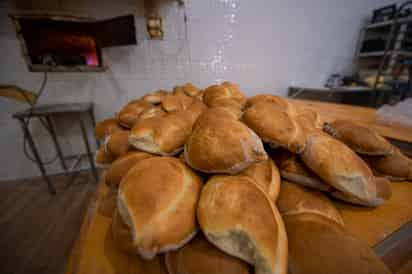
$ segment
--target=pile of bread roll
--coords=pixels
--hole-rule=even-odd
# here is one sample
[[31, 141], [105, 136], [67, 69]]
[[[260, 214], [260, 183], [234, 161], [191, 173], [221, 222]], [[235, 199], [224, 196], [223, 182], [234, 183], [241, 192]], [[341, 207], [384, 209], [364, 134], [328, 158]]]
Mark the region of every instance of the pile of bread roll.
[[377, 207], [391, 197], [390, 179], [405, 180], [412, 179], [412, 161], [371, 129], [346, 121], [337, 121], [323, 125], [317, 112], [297, 106], [290, 101], [274, 95], [258, 95], [248, 99], [236, 84], [226, 82], [201, 90], [190, 84], [175, 87], [172, 92], [160, 90], [129, 102], [112, 118], [99, 122], [96, 128], [96, 136], [104, 141], [96, 156], [96, 163], [107, 168], [105, 182], [116, 196], [116, 207], [113, 214], [112, 233], [119, 248], [147, 260], [163, 255], [168, 274], [230, 274], [253, 273], [260, 274], [295, 273], [389, 273], [388, 269], [367, 245], [347, 232], [342, 218], [330, 199], [339, 199], [356, 205]]

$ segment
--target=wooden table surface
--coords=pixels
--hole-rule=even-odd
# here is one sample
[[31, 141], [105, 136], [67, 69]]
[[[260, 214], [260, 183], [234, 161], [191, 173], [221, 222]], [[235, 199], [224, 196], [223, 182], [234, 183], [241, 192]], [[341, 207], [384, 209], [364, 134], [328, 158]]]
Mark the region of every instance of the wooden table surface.
[[[113, 207], [113, 201], [103, 179], [100, 183], [99, 188], [88, 209], [77, 241], [73, 249], [66, 268], [66, 274], [122, 274], [126, 273], [139, 274], [167, 274], [162, 261], [163, 257], [158, 257], [151, 261], [145, 261], [136, 256], [127, 255], [116, 248], [112, 238], [110, 229], [111, 219], [110, 215]], [[335, 202], [342, 215], [346, 227], [351, 233], [367, 242], [372, 248], [395, 233], [403, 226], [412, 220], [412, 183], [404, 182], [392, 183], [392, 198], [383, 205], [377, 208], [368, 208], [350, 205], [345, 203]], [[330, 121], [336, 119], [351, 119], [367, 125], [377, 130], [384, 136], [403, 141], [412, 142], [412, 131], [398, 126], [390, 126], [376, 122], [375, 110], [367, 108], [299, 100], [292, 100], [298, 105], [315, 109], [319, 112], [323, 121]]]

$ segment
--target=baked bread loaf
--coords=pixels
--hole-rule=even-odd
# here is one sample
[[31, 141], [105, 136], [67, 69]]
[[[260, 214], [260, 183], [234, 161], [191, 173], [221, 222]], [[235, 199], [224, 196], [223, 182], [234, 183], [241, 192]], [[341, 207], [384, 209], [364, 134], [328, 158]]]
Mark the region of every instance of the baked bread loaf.
[[168, 92], [164, 90], [158, 90], [158, 91], [151, 93], [149, 93], [147, 94], [142, 97], [142, 100], [152, 104], [155, 105], [161, 104], [162, 101], [164, 97], [165, 96], [169, 93]]
[[180, 92], [172, 94], [168, 94], [163, 98], [162, 105], [163, 109], [167, 112], [173, 112], [185, 110], [192, 104], [193, 100], [193, 98], [188, 96], [184, 94], [183, 90]]
[[328, 192], [331, 192], [334, 188], [330, 185], [326, 184], [321, 178], [308, 168], [305, 165], [299, 157], [295, 154], [283, 149], [277, 149], [272, 152], [270, 156], [274, 159], [275, 163], [277, 164], [282, 178], [288, 181], [307, 187], [317, 190]]
[[246, 107], [250, 107], [255, 104], [260, 103], [271, 103], [275, 105], [279, 108], [292, 114], [294, 114], [295, 113], [294, 106], [289, 103], [288, 101], [283, 98], [282, 97], [269, 94], [258, 94], [248, 99], [246, 106]]
[[278, 198], [279, 193], [280, 189], [280, 176], [279, 171], [275, 163], [269, 158], [267, 160], [256, 163], [241, 172], [240, 175], [244, 175], [249, 177], [253, 179], [266, 193], [271, 200], [275, 203]]
[[275, 147], [279, 146], [287, 149], [295, 153], [299, 153], [302, 152], [305, 146], [306, 136], [303, 130], [291, 114], [274, 103], [268, 102], [259, 102], [253, 104], [244, 111], [242, 118], [246, 125], [256, 132], [256, 133], [263, 141], [268, 143]]
[[115, 157], [108, 153], [104, 147], [105, 146], [101, 146], [96, 152], [95, 157], [95, 161], [96, 165], [103, 168], [107, 168], [115, 159]]
[[196, 123], [192, 132], [185, 145], [184, 152], [186, 163], [194, 169], [208, 173], [223, 173], [236, 174], [254, 163], [268, 159], [260, 139], [254, 132], [241, 122], [232, 118], [230, 114], [222, 110], [217, 112], [212, 109], [208, 109], [201, 114]]
[[389, 155], [393, 153], [394, 149], [392, 145], [385, 138], [381, 136], [373, 130], [369, 128], [355, 123], [350, 121], [342, 120], [337, 120], [330, 123], [326, 123], [324, 126], [324, 131], [344, 143], [356, 152], [360, 154], [371, 155]]
[[217, 273], [228, 274], [247, 274], [251, 273], [249, 270], [249, 266], [244, 262], [221, 251], [206, 240], [204, 236], [200, 233], [194, 238], [194, 239], [177, 251], [173, 251], [166, 254], [165, 257], [166, 266], [169, 274], [213, 274]]
[[408, 180], [412, 180], [412, 160], [406, 156], [398, 149], [394, 148], [392, 155], [382, 156], [373, 156], [363, 157], [371, 168], [380, 176], [384, 176], [391, 180], [397, 181]]
[[332, 220], [339, 224], [343, 226], [344, 224], [343, 220], [339, 212], [328, 198], [320, 192], [314, 190], [310, 190], [304, 187], [286, 181], [282, 181], [280, 189], [280, 193], [279, 198], [276, 204], [282, 216], [293, 215], [305, 213], [317, 214]]
[[323, 124], [321, 120], [320, 116], [317, 112], [310, 109], [301, 109], [297, 111], [295, 118], [296, 120], [299, 124], [304, 130], [305, 131], [310, 133], [311, 132], [315, 131], [322, 130]]
[[151, 153], [161, 155], [174, 155], [179, 153], [183, 148], [184, 144], [191, 133], [192, 127], [192, 119], [189, 117], [187, 112], [179, 111], [180, 112], [170, 113], [165, 116], [150, 118], [139, 122], [131, 131], [129, 139], [129, 143], [137, 149]]
[[117, 115], [117, 118], [120, 125], [126, 128], [132, 128], [136, 123], [139, 119], [141, 113], [145, 110], [154, 106], [146, 101], [140, 100], [135, 100], [130, 102], [125, 106], [123, 107]]
[[311, 134], [308, 138], [305, 150], [301, 155], [302, 159], [307, 166], [321, 178], [324, 182], [329, 184], [347, 196], [353, 197], [363, 205], [373, 206], [377, 206], [383, 203], [388, 196], [379, 189], [372, 172], [363, 160], [356, 155], [349, 147], [337, 140], [323, 133]]
[[207, 182], [202, 191], [198, 206], [197, 215], [200, 226], [208, 240], [224, 252], [245, 261], [254, 266], [256, 274], [262, 274], [287, 273], [287, 259], [288, 249], [287, 238], [282, 219], [274, 204], [259, 186], [246, 176], [214, 176]]
[[137, 123], [140, 121], [150, 118], [162, 116], [166, 115], [166, 113], [161, 107], [157, 106], [155, 107], [151, 107], [146, 109], [139, 115], [139, 119], [138, 119]]
[[390, 272], [386, 266], [368, 245], [355, 238], [340, 225], [324, 217], [317, 214], [297, 214], [284, 217], [288, 237], [289, 249], [288, 270], [290, 274], [317, 274], [322, 273], [329, 274], [345, 274], [349, 273], [366, 274], [389, 274]]
[[223, 103], [235, 104], [238, 108], [242, 109], [246, 103], [247, 100], [245, 95], [241, 92], [239, 86], [233, 83], [228, 82], [224, 82], [220, 85], [214, 85], [210, 86], [204, 90], [203, 100], [207, 106], [212, 107], [220, 105]]
[[112, 134], [106, 138], [104, 146], [107, 153], [112, 156], [116, 159], [126, 154], [130, 149], [131, 148], [128, 141], [130, 133], [130, 131], [128, 130], [123, 130], [121, 131], [117, 131]]
[[201, 91], [196, 87], [192, 84], [190, 83], [186, 83], [186, 84], [182, 86], [182, 88], [184, 92], [187, 96], [195, 97], [199, 96], [199, 95]]
[[118, 198], [118, 209], [122, 219], [129, 229], [132, 235], [134, 249], [144, 258], [148, 259], [153, 258], [156, 254], [178, 249], [193, 238], [197, 230], [195, 212], [202, 185], [201, 179], [178, 159], [169, 157], [152, 157], [138, 162], [123, 178], [119, 187]]
[[131, 151], [123, 156], [115, 160], [107, 171], [106, 174], [105, 181], [106, 185], [112, 188], [117, 189], [122, 179], [133, 166], [140, 161], [148, 158], [155, 157], [152, 155], [144, 152], [136, 151]]
[[122, 130], [122, 128], [118, 123], [117, 119], [115, 118], [109, 118], [111, 119], [107, 119], [97, 122], [96, 124], [95, 131], [95, 135], [96, 139], [103, 139], [105, 138], [116, 131], [118, 131]]

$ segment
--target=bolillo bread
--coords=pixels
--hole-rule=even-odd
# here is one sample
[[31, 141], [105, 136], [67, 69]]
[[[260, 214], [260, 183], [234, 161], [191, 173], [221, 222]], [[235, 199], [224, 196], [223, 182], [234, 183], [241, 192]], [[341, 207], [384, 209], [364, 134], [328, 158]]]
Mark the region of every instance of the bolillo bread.
[[190, 83], [186, 83], [186, 84], [182, 86], [182, 88], [184, 92], [187, 96], [194, 97], [198, 97], [201, 92], [197, 87]]
[[275, 105], [279, 108], [293, 114], [295, 112], [294, 109], [293, 105], [292, 105], [286, 100], [279, 96], [277, 96], [269, 94], [258, 94], [248, 99], [246, 106], [246, 108], [250, 107], [255, 104], [263, 102], [264, 103], [270, 103]]
[[246, 103], [247, 100], [245, 95], [241, 92], [239, 86], [233, 83], [228, 82], [224, 82], [220, 85], [214, 85], [210, 86], [204, 90], [203, 100], [207, 106], [212, 107], [217, 106], [223, 103], [234, 104], [239, 108], [242, 109]]
[[305, 132], [290, 113], [289, 111], [283, 109], [274, 103], [268, 102], [259, 102], [252, 105], [244, 111], [242, 119], [246, 125], [256, 132], [256, 133], [263, 141], [268, 143], [275, 147], [280, 146], [285, 148], [295, 153], [301, 153], [305, 147], [306, 137]]
[[233, 274], [247, 274], [251, 273], [249, 270], [249, 266], [244, 262], [221, 251], [206, 240], [206, 239], [200, 232], [194, 239], [177, 251], [168, 252], [165, 257], [166, 266], [169, 274], [212, 274], [216, 273]]
[[163, 99], [168, 93], [167, 91], [163, 90], [158, 90], [158, 91], [151, 93], [149, 93], [143, 96], [142, 99], [144, 101], [154, 105], [160, 105]]
[[130, 149], [131, 148], [128, 141], [130, 133], [130, 131], [128, 130], [123, 130], [121, 131], [117, 131], [112, 134], [106, 138], [104, 145], [104, 147], [107, 153], [116, 159], [126, 154]]
[[280, 189], [280, 193], [279, 198], [276, 204], [278, 209], [282, 216], [301, 214], [306, 213], [317, 214], [327, 218], [343, 226], [344, 226], [343, 220], [339, 212], [328, 198], [318, 191], [310, 190], [306, 188], [293, 183], [282, 181]]
[[357, 239], [345, 230], [344, 227], [324, 217], [317, 214], [297, 214], [284, 217], [288, 238], [289, 248], [288, 270], [290, 274], [317, 274], [322, 273], [329, 274], [345, 274], [349, 273], [364, 274], [389, 274], [390, 272], [386, 266], [368, 245]]
[[135, 100], [130, 102], [125, 106], [123, 107], [117, 115], [117, 118], [120, 125], [129, 129], [133, 127], [139, 119], [141, 113], [147, 109], [152, 107], [153, 105], [145, 101], [141, 100]]
[[163, 99], [162, 104], [162, 108], [167, 112], [173, 112], [185, 110], [193, 103], [193, 98], [186, 95], [185, 95], [183, 91], [180, 92], [166, 95]]
[[155, 157], [152, 155], [144, 152], [136, 151], [131, 151], [123, 156], [115, 160], [107, 171], [106, 174], [105, 181], [106, 185], [113, 189], [117, 189], [122, 179], [133, 166], [140, 161], [148, 158]]
[[258, 136], [250, 129], [245, 125], [239, 121], [234, 119], [232, 115], [224, 110], [216, 111], [212, 108], [205, 111], [200, 115], [195, 125], [192, 133], [185, 144], [184, 151], [185, 160], [188, 165], [197, 170], [207, 173], [223, 173], [236, 174], [254, 163], [268, 159], [262, 143]]
[[117, 206], [122, 219], [132, 234], [134, 250], [145, 259], [151, 259], [157, 254], [178, 249], [193, 238], [197, 231], [195, 214], [202, 184], [201, 179], [178, 159], [169, 157], [153, 157], [138, 162], [123, 178], [119, 186]]
[[365, 156], [363, 157], [371, 168], [380, 176], [384, 176], [389, 179], [398, 181], [407, 180], [412, 180], [412, 160], [406, 156], [398, 149], [394, 147], [394, 151], [392, 155], [382, 156]]
[[385, 138], [381, 136], [373, 130], [369, 128], [355, 123], [350, 121], [342, 120], [337, 120], [330, 123], [326, 123], [324, 126], [324, 131], [344, 143], [356, 152], [360, 154], [371, 155], [382, 155], [380, 156], [390, 155], [394, 152], [394, 148]]
[[155, 117], [164, 116], [166, 115], [166, 113], [161, 107], [157, 106], [155, 107], [151, 107], [144, 110], [139, 116], [139, 118], [137, 122], [136, 123], [140, 122], [141, 121], [146, 119]]
[[288, 251], [287, 237], [282, 219], [274, 204], [259, 186], [251, 178], [244, 176], [214, 176], [207, 182], [202, 191], [198, 206], [197, 215], [200, 226], [208, 240], [224, 252], [245, 261], [254, 266], [256, 274], [287, 274], [287, 257]]
[[106, 168], [116, 159], [111, 154], [107, 153], [106, 149], [102, 146], [96, 151], [95, 158], [95, 162], [98, 167]]
[[346, 196], [352, 197], [362, 205], [377, 206], [383, 203], [390, 194], [385, 192], [388, 188], [376, 183], [372, 172], [363, 160], [356, 155], [349, 147], [337, 140], [323, 133], [316, 133], [309, 136], [304, 152], [301, 155], [303, 162], [325, 182], [329, 184], [341, 192]]
[[321, 178], [308, 168], [305, 165], [300, 158], [296, 155], [288, 151], [282, 149], [278, 149], [271, 152], [271, 156], [274, 160], [278, 166], [280, 171], [281, 177], [289, 181], [303, 186], [322, 191], [329, 192], [333, 191], [333, 187], [323, 182]]
[[117, 119], [115, 118], [109, 118], [111, 119], [107, 119], [97, 122], [96, 124], [95, 131], [95, 135], [96, 139], [103, 139], [105, 138], [116, 131], [118, 131], [122, 130], [122, 128], [118, 123]]
[[302, 109], [296, 112], [295, 118], [296, 120], [299, 124], [304, 130], [305, 131], [310, 133], [310, 132], [322, 130], [323, 124], [321, 120], [320, 116], [317, 112], [310, 109]]
[[262, 161], [254, 164], [242, 171], [239, 175], [244, 175], [249, 177], [253, 179], [266, 193], [271, 200], [275, 203], [278, 198], [279, 193], [280, 189], [280, 184], [281, 184], [279, 171], [275, 163], [269, 158], [265, 161]]

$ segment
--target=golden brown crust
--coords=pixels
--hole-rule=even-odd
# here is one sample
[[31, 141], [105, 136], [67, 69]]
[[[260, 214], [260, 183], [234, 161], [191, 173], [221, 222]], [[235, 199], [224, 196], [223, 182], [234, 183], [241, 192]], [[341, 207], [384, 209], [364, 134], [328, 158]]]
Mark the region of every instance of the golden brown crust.
[[182, 88], [184, 92], [187, 96], [195, 97], [199, 96], [200, 92], [200, 91], [197, 87], [190, 83], [186, 83], [186, 84], [182, 86]]
[[186, 245], [180, 249], [166, 254], [165, 258], [167, 269], [169, 274], [212, 274], [216, 273], [233, 274], [249, 274], [249, 266], [244, 262], [221, 251], [206, 240], [206, 239], [200, 232], [196, 237]]
[[202, 191], [198, 207], [197, 214], [199, 223], [207, 239], [220, 249], [229, 254], [245, 261], [255, 266], [255, 273], [287, 273], [287, 238], [282, 219], [274, 204], [264, 192], [253, 180], [246, 176], [214, 176], [207, 183]]
[[141, 100], [135, 100], [130, 102], [125, 106], [121, 109], [117, 116], [118, 121], [121, 126], [128, 128], [132, 128], [136, 123], [139, 119], [141, 113], [145, 110], [152, 107], [153, 105], [145, 101]]
[[129, 140], [130, 144], [140, 150], [159, 155], [174, 155], [180, 152], [183, 148], [184, 144], [191, 133], [192, 129], [192, 119], [185, 110], [173, 113], [170, 113], [165, 116], [151, 118], [141, 121], [132, 129]]
[[104, 145], [97, 150], [95, 157], [95, 160], [96, 164], [104, 166], [106, 165], [110, 165], [115, 159], [115, 157], [108, 153], [104, 147]]
[[377, 274], [389, 274], [390, 272], [374, 251], [361, 241], [355, 238], [341, 226], [331, 220], [315, 214], [299, 214], [284, 217], [288, 237], [289, 245], [289, 265], [288, 269], [290, 274], [301, 274], [338, 273], [346, 274], [347, 273], [368, 274], [372, 273]]
[[350, 121], [342, 120], [337, 120], [330, 123], [325, 124], [324, 131], [328, 133], [339, 140], [344, 143], [357, 153], [368, 155], [389, 155], [394, 152], [394, 148], [386, 139], [370, 128], [366, 127]]
[[219, 105], [222, 100], [230, 100], [242, 109], [246, 103], [246, 96], [240, 91], [239, 86], [233, 83], [228, 82], [224, 82], [220, 85], [212, 85], [205, 89], [203, 96], [203, 100], [205, 104], [211, 107]]
[[242, 119], [262, 140], [276, 146], [284, 147], [293, 152], [298, 153], [302, 152], [305, 146], [306, 138], [304, 131], [289, 112], [270, 102], [259, 102], [252, 105], [244, 111]]
[[159, 106], [155, 106], [157, 107], [151, 107], [146, 109], [139, 115], [139, 119], [138, 119], [137, 123], [141, 121], [149, 118], [158, 117], [166, 115], [166, 112]]
[[254, 132], [238, 120], [233, 119], [231, 115], [224, 111], [216, 111], [209, 109], [198, 118], [193, 131], [186, 143], [184, 152], [186, 162], [194, 169], [208, 173], [228, 173], [232, 174], [237, 173], [255, 163], [267, 159], [267, 156], [261, 141]]
[[140, 161], [148, 158], [155, 157], [148, 153], [137, 151], [131, 151], [123, 156], [115, 160], [107, 171], [106, 174], [105, 184], [112, 188], [118, 188], [121, 180], [134, 165]]
[[107, 119], [97, 122], [96, 124], [95, 131], [95, 135], [97, 139], [103, 139], [116, 131], [122, 130], [122, 127], [118, 124], [118, 120], [115, 118], [109, 118], [111, 119]]
[[279, 149], [272, 151], [271, 156], [279, 167], [280, 173], [284, 179], [303, 186], [322, 191], [329, 192], [333, 191], [335, 189], [333, 187], [327, 184], [317, 175], [307, 167], [297, 155], [283, 149]]
[[122, 218], [119, 213], [116, 209], [113, 215], [112, 220], [111, 230], [113, 239], [116, 244], [118, 248], [127, 253], [133, 254], [137, 254], [136, 250], [133, 244], [133, 239], [132, 234], [131, 234], [129, 229], [122, 219]]
[[325, 182], [329, 184], [347, 196], [353, 197], [362, 202], [363, 205], [377, 206], [381, 204], [385, 201], [385, 197], [380, 196], [372, 172], [363, 160], [356, 155], [349, 147], [337, 140], [325, 134], [319, 133], [317, 134], [311, 134], [308, 139], [306, 147], [301, 157], [305, 164]]
[[290, 111], [293, 107], [288, 101], [281, 97], [270, 94], [258, 94], [248, 99], [246, 106], [247, 107], [249, 107], [255, 104], [263, 102], [270, 103], [274, 104], [275, 105], [283, 110]]
[[168, 92], [164, 90], [158, 90], [158, 91], [151, 93], [149, 93], [143, 96], [142, 99], [142, 100], [152, 104], [155, 105], [161, 104], [162, 100], [163, 100], [164, 96], [168, 94]]
[[166, 95], [163, 99], [162, 104], [162, 108], [167, 112], [173, 112], [185, 110], [193, 103], [193, 98], [186, 95], [185, 95], [183, 91], [180, 92]]
[[394, 147], [394, 151], [392, 155], [382, 156], [365, 156], [363, 157], [371, 168], [381, 175], [388, 177], [389, 179], [402, 180], [412, 180], [412, 160], [406, 156], [398, 149]]
[[137, 252], [144, 258], [151, 258], [157, 254], [177, 249], [191, 239], [196, 234], [196, 223], [195, 212], [202, 185], [200, 178], [180, 161], [176, 158], [166, 157], [152, 157], [138, 162], [123, 178], [120, 184], [118, 198], [118, 209], [123, 220], [133, 235], [133, 244]]
[[130, 130], [123, 130], [121, 131], [117, 131], [107, 137], [106, 141], [104, 146], [108, 154], [112, 155], [115, 159], [124, 155], [129, 151], [131, 147], [130, 146], [128, 140], [130, 134]]
[[318, 214], [330, 219], [343, 226], [344, 224], [341, 216], [339, 212], [328, 198], [319, 191], [311, 190], [293, 183], [282, 181], [280, 189], [280, 193], [279, 198], [277, 202], [277, 206], [282, 216], [292, 215], [306, 213]]
[[273, 202], [276, 202], [279, 194], [281, 181], [280, 180], [280, 176], [278, 168], [274, 162], [269, 158], [265, 161], [262, 161], [254, 164], [249, 167], [241, 172], [240, 175], [244, 175], [249, 177], [253, 179], [266, 193]]
[[306, 132], [310, 132], [322, 130], [323, 124], [321, 120], [320, 115], [315, 111], [311, 109], [302, 109], [298, 110], [295, 116], [296, 121], [297, 121], [304, 130]]

